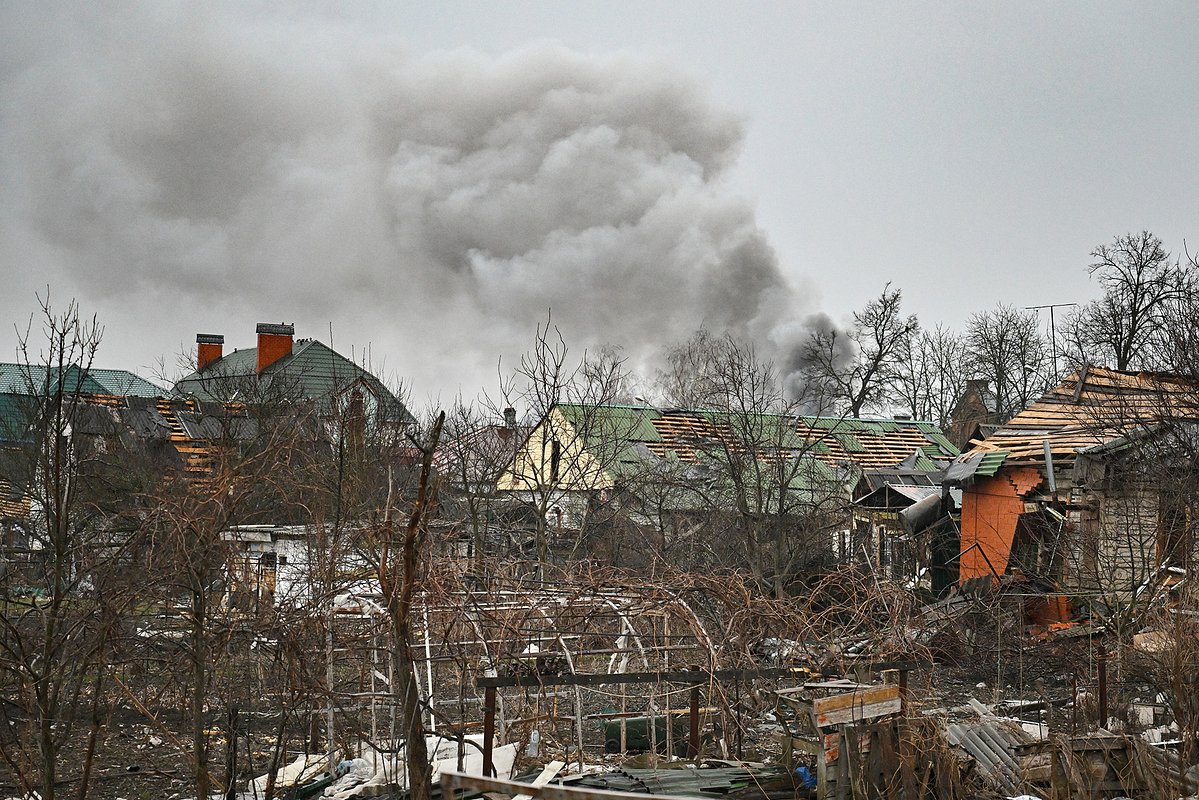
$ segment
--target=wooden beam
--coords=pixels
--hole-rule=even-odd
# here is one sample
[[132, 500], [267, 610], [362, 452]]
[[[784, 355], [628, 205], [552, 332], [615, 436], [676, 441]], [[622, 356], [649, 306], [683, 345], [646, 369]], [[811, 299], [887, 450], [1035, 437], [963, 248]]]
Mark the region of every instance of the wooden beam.
[[[548, 784], [565, 766], [565, 762], [554, 760], [545, 766], [542, 771], [534, 780], [531, 785], [534, 787], [542, 787]], [[523, 793], [514, 796], [512, 800], [532, 800], [532, 794]]]
[[812, 704], [814, 723], [820, 728], [869, 720], [900, 712], [902, 706], [899, 685], [888, 685], [821, 698], [813, 699]]

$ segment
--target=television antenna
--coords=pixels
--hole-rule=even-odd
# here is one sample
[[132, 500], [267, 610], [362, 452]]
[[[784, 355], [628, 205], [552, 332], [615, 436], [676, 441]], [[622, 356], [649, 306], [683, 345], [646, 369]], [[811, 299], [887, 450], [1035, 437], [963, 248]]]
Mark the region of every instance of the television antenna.
[[1078, 303], [1060, 303], [1056, 304], [1048, 304], [1025, 307], [1025, 310], [1031, 310], [1038, 311], [1048, 309], [1050, 317], [1051, 337], [1052, 356], [1054, 380], [1057, 380], [1059, 375], [1058, 368], [1058, 354], [1056, 342], [1055, 323], [1055, 317], [1054, 313], [1056, 308], [1065, 307], [1073, 307], [1078, 305]]

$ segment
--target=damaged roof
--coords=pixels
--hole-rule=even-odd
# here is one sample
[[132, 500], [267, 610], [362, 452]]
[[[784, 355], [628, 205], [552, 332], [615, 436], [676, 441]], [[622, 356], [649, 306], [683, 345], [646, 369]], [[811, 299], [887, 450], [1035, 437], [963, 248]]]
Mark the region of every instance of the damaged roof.
[[918, 451], [928, 460], [920, 465], [936, 468], [932, 461], [952, 459], [959, 454], [958, 450], [934, 423], [925, 421], [868, 419], [833, 417], [801, 417], [797, 433], [813, 444], [813, 454], [829, 463], [839, 464], [848, 462], [864, 469], [898, 466]]
[[938, 470], [938, 462], [948, 462], [960, 453], [934, 423], [921, 421], [844, 418], [757, 413], [737, 414], [729, 412], [641, 406], [560, 404], [560, 411], [588, 441], [588, 447], [603, 446], [603, 440], [621, 442], [618, 460], [639, 463], [642, 459], [633, 445], [641, 445], [655, 456], [676, 458], [685, 463], [694, 463], [725, 447], [742, 448], [750, 442], [760, 458], [810, 456], [835, 469], [850, 465], [862, 469], [908, 466], [916, 471]]
[[1072, 464], [1079, 452], [1142, 435], [1145, 429], [1163, 421], [1194, 420], [1199, 417], [1199, 383], [1192, 379], [1166, 373], [1126, 372], [1091, 366], [1077, 371], [985, 439], [972, 441], [973, 449], [957, 459], [947, 474], [947, 480], [958, 480], [975, 475], [993, 475], [1003, 463], [1044, 464], [1046, 441], [1056, 466]]

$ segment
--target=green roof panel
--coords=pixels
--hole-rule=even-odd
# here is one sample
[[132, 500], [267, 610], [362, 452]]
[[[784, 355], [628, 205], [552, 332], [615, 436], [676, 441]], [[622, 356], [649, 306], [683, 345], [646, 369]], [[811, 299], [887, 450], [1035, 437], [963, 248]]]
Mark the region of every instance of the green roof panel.
[[999, 450], [986, 453], [981, 460], [974, 474], [980, 476], [994, 476], [1005, 461], [1009, 455], [1008, 451]]

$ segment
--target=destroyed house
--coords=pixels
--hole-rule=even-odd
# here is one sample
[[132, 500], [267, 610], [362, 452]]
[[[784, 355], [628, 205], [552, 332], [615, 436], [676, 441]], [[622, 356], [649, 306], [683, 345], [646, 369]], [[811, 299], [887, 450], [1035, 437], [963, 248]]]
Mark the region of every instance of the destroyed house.
[[478, 495], [494, 495], [497, 477], [511, 461], [530, 433], [530, 428], [517, 422], [515, 409], [509, 408], [505, 410], [503, 423], [457, 419], [450, 419], [443, 430], [441, 442], [432, 461], [444, 489]]
[[527, 506], [497, 491], [497, 480], [526, 440], [531, 430], [529, 426], [518, 423], [515, 410], [506, 408], [502, 423], [455, 412], [448, 418], [431, 462], [438, 479], [436, 537], [450, 555], [470, 560], [479, 552], [510, 552], [521, 549], [528, 540], [527, 532], [536, 528], [536, 522]]
[[852, 504], [853, 546], [869, 552], [871, 559], [886, 574], [895, 579], [927, 587], [938, 593], [949, 588], [952, 582], [950, 563], [957, 554], [957, 536], [950, 517], [960, 501], [960, 490], [947, 490], [943, 485], [944, 471], [939, 469], [927, 471], [907, 466], [863, 470], [862, 493]]
[[[154, 423], [154, 407], [165, 390], [131, 372], [74, 365], [54, 366], [0, 362], [0, 542], [7, 563], [27, 561], [39, 546], [36, 527], [41, 508], [39, 482], [45, 457], [41, 446], [50, 434], [68, 438], [71, 460], [81, 475], [95, 475], [99, 471], [107, 472], [106, 480], [91, 482], [116, 496], [132, 476], [128, 458], [120, 469], [114, 467], [116, 453], [131, 453], [139, 466], [154, 468], [175, 457], [164, 428]], [[94, 492], [87, 497], [89, 503], [98, 500]]]
[[[848, 528], [844, 511], [853, 496], [870, 493], [862, 477], [865, 470], [909, 464], [912, 472], [935, 471], [958, 453], [933, 424], [906, 420], [871, 420], [631, 406], [558, 404], [532, 430], [499, 480], [499, 490], [525, 495], [549, 490], [557, 494], [554, 504], [576, 525], [593, 499], [618, 495], [626, 509], [636, 509], [645, 522], [662, 513], [693, 514], [742, 508], [785, 509], [839, 514], [841, 531]], [[840, 549], [849, 551], [842, 532]]]
[[404, 405], [375, 375], [315, 339], [294, 339], [294, 325], [261, 323], [256, 328], [256, 347], [239, 349], [224, 353], [224, 335], [197, 334], [196, 369], [175, 383], [173, 393], [176, 398], [207, 402], [266, 405], [307, 401], [320, 417], [327, 420], [344, 420], [349, 426], [365, 430], [397, 430], [415, 421]]
[[956, 460], [947, 471], [946, 482], [962, 488], [960, 582], [1016, 574], [1046, 586], [1078, 588], [1109, 602], [1124, 601], [1149, 587], [1165, 568], [1190, 566], [1194, 557], [1195, 445], [1199, 435], [1199, 387], [1193, 379], [1160, 373], [1122, 372], [1092, 366], [1079, 370]]
[[165, 390], [131, 372], [120, 370], [91, 368], [72, 364], [59, 367], [17, 363], [0, 363], [0, 444], [12, 444], [27, 440], [36, 411], [32, 406], [39, 398], [62, 397], [120, 398], [131, 397], [149, 398], [166, 395]]

